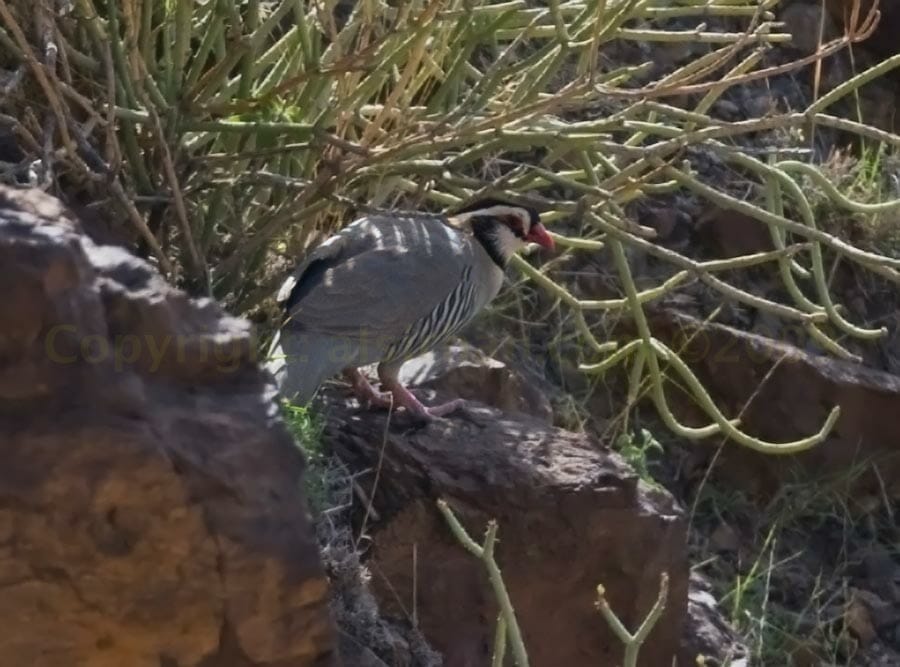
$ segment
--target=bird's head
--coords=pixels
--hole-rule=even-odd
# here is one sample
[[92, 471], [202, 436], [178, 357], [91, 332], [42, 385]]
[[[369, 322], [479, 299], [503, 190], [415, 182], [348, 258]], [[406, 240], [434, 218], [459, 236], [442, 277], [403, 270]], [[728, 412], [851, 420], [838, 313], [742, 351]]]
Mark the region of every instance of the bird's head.
[[490, 257], [501, 267], [505, 267], [512, 255], [523, 248], [528, 243], [535, 243], [551, 251], [555, 246], [554, 241], [540, 221], [538, 212], [533, 208], [496, 199], [481, 199], [449, 215], [453, 223], [470, 227], [475, 237], [484, 247]]

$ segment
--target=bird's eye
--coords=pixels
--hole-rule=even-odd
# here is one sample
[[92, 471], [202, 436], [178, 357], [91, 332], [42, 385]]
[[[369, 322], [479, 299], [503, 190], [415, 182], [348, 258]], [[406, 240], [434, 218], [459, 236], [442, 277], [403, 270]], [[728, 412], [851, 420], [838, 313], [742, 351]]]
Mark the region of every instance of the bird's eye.
[[524, 231], [522, 221], [517, 217], [513, 215], [503, 216], [502, 220], [513, 232], [518, 238], [524, 238]]

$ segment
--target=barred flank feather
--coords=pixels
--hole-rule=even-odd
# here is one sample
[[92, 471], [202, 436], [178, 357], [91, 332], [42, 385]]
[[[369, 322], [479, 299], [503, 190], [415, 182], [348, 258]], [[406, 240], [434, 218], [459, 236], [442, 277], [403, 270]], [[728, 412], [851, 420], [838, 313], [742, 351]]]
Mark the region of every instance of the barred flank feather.
[[410, 358], [436, 345], [455, 333], [476, 314], [474, 297], [475, 285], [472, 280], [472, 266], [467, 266], [460, 282], [427, 316], [417, 321], [410, 326], [399, 341], [388, 348], [385, 354], [384, 361], [388, 362], [403, 358]]

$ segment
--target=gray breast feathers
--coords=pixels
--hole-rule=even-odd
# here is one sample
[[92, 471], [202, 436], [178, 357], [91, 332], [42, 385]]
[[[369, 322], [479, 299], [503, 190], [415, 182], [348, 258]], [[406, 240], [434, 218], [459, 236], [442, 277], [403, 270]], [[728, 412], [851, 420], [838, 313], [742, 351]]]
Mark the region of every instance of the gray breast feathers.
[[438, 330], [463, 321], [461, 309], [484, 305], [477, 283], [488, 267], [481, 268], [484, 253], [471, 236], [453, 228], [434, 218], [373, 216], [358, 220], [317, 248], [282, 286], [278, 296], [288, 315], [287, 327], [312, 333], [372, 341], [376, 347], [397, 355], [407, 354], [435, 340]]

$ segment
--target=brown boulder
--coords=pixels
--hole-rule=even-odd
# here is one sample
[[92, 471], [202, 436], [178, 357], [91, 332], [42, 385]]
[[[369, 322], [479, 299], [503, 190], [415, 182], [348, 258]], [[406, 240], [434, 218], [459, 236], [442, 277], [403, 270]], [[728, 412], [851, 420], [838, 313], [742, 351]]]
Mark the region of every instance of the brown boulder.
[[45, 667], [192, 666], [334, 666], [334, 632], [328, 609], [328, 589], [300, 486], [305, 462], [279, 419], [273, 386], [257, 367], [248, 323], [227, 316], [210, 300], [192, 300], [166, 284], [149, 265], [116, 248], [94, 245], [53, 199], [37, 191], [0, 190], [0, 282], [4, 291], [0, 314], [0, 615], [2, 664]]
[[696, 221], [696, 229], [704, 243], [716, 258], [730, 258], [772, 250], [774, 246], [769, 232], [765, 225], [753, 218], [739, 212], [712, 206], [701, 214]]
[[330, 390], [324, 397], [327, 415], [326, 438], [335, 452], [358, 476], [358, 483], [376, 510], [368, 516], [364, 528], [372, 546], [367, 563], [374, 574], [372, 583], [383, 612], [409, 622], [414, 615], [428, 642], [443, 654], [446, 667], [481, 667], [489, 663], [497, 608], [482, 564], [457, 543], [436, 507], [436, 499], [445, 499], [475, 539], [480, 540], [490, 518], [500, 524], [496, 554], [534, 667], [613, 665], [622, 659], [622, 647], [595, 608], [596, 585], [604, 584], [610, 604], [629, 628], [634, 630], [655, 601], [662, 571], [671, 576], [667, 608], [643, 648], [641, 665], [670, 665], [678, 650], [687, 604], [686, 519], [667, 493], [650, 489], [614, 454], [604, 450], [591, 437], [560, 430], [532, 417], [512, 417], [483, 406], [471, 406], [445, 420], [416, 428], [399, 412], [386, 425], [386, 412], [354, 409]]

